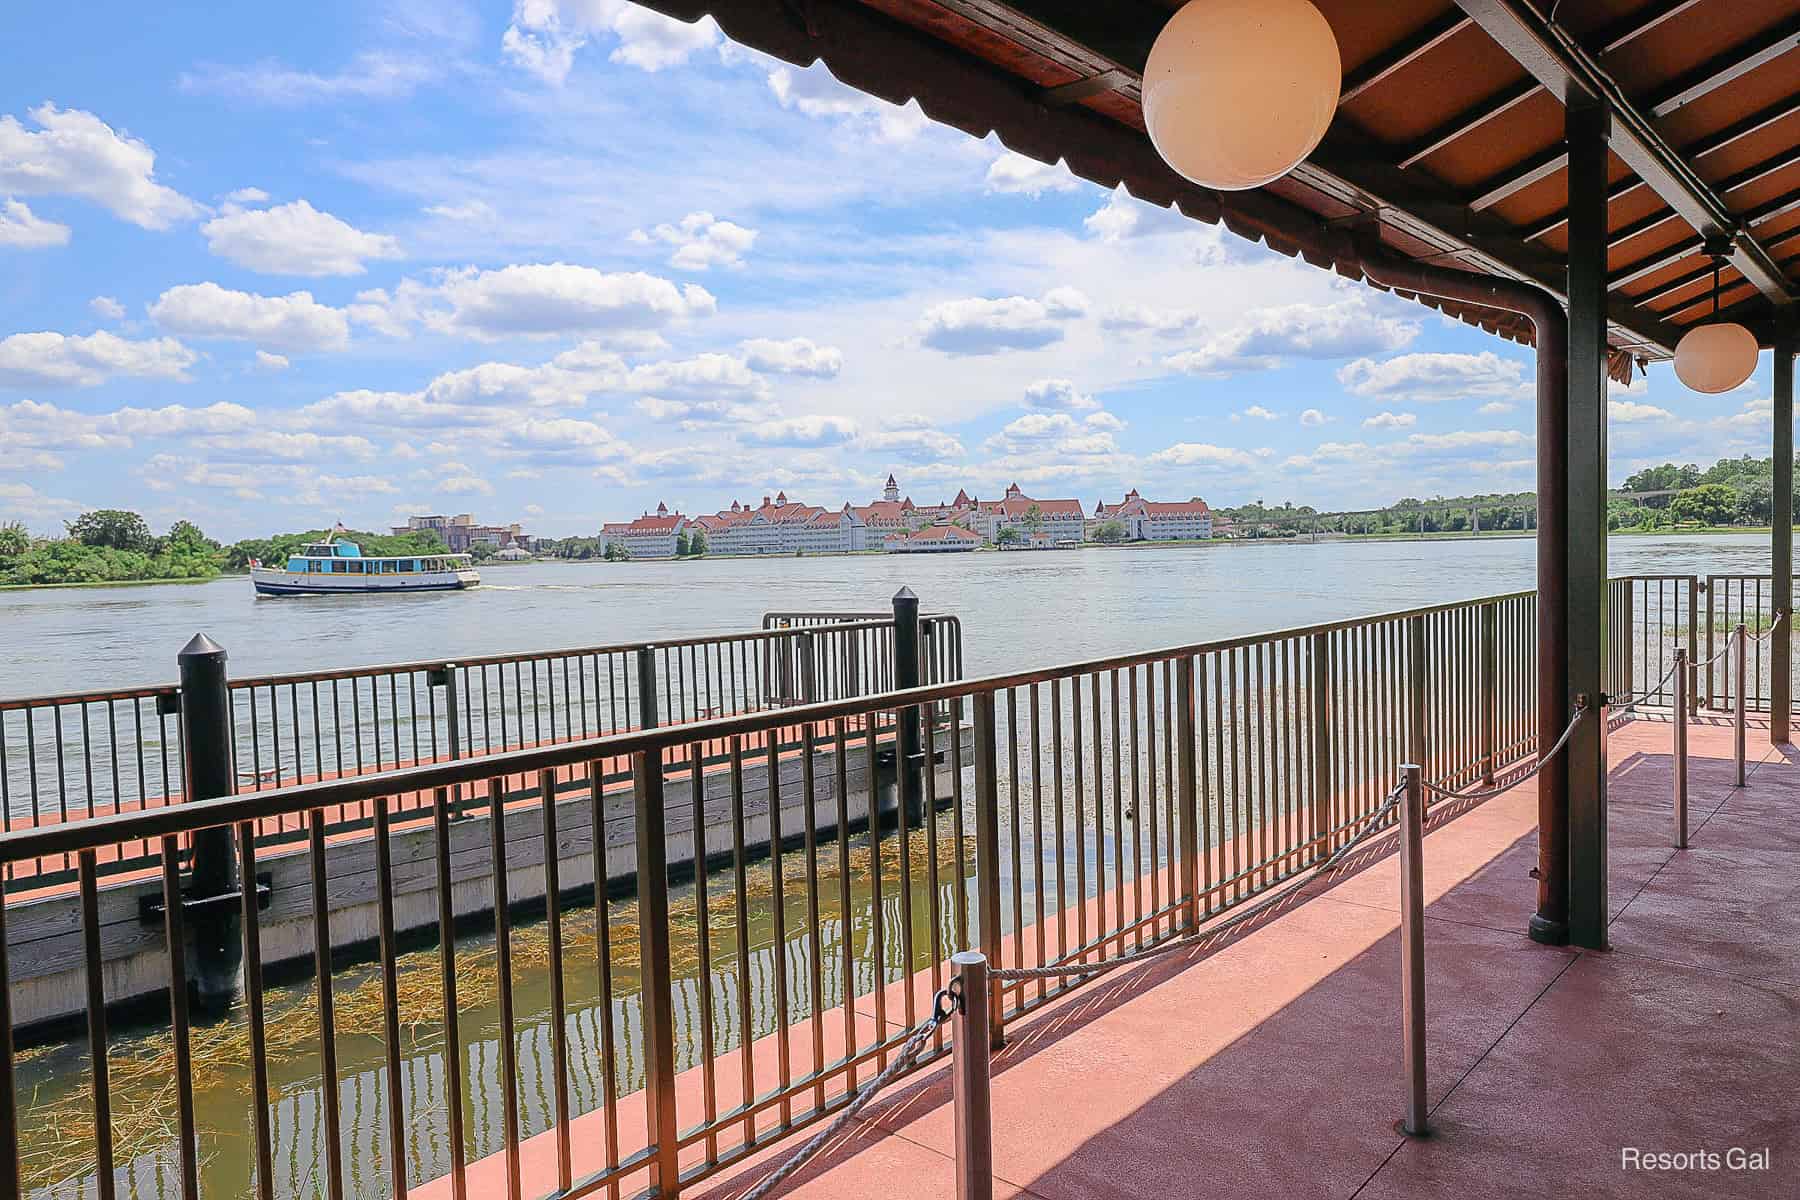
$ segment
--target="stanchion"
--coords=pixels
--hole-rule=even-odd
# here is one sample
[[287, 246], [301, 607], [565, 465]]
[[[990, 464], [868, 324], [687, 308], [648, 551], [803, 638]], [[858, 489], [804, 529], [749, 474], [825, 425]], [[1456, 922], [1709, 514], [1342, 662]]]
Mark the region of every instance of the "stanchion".
[[1735, 670], [1734, 693], [1734, 744], [1735, 786], [1741, 788], [1746, 785], [1746, 703], [1745, 688], [1747, 676], [1746, 669], [1748, 639], [1745, 623], [1739, 622], [1733, 634], [1736, 640], [1734, 650]]
[[1425, 1016], [1424, 894], [1422, 872], [1423, 794], [1421, 765], [1411, 763], [1401, 766], [1406, 785], [1399, 804], [1400, 842], [1401, 911], [1403, 1059], [1407, 1085], [1406, 1109], [1401, 1131], [1410, 1136], [1424, 1136], [1428, 1133]]
[[1686, 849], [1688, 844], [1688, 712], [1689, 685], [1688, 664], [1685, 649], [1678, 648], [1673, 651], [1674, 665], [1671, 675], [1673, 683], [1673, 794], [1676, 849]]
[[984, 955], [974, 951], [960, 951], [950, 958], [960, 998], [952, 1018], [952, 1064], [956, 1200], [992, 1200], [993, 1188], [990, 1058], [987, 1025], [988, 964]]

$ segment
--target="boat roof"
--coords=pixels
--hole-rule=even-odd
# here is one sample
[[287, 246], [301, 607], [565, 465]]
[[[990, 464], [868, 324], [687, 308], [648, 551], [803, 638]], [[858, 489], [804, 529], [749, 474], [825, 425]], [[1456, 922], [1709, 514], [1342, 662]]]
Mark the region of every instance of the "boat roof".
[[449, 558], [466, 559], [472, 557], [465, 553], [454, 553], [447, 551], [381, 556], [364, 556], [358, 543], [334, 536], [318, 542], [306, 543], [294, 557], [312, 558], [323, 557], [350, 558], [369, 558], [377, 560], [405, 560], [427, 558]]

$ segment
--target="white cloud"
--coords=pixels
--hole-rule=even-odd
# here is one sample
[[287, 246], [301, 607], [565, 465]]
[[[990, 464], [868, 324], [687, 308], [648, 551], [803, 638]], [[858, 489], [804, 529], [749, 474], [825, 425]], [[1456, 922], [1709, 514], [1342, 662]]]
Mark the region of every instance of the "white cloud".
[[1071, 380], [1056, 378], [1039, 379], [1026, 387], [1023, 398], [1023, 407], [1035, 410], [1075, 412], [1097, 409], [1100, 405], [1093, 397], [1078, 390]]
[[751, 369], [763, 373], [792, 375], [816, 378], [835, 378], [844, 366], [842, 352], [836, 347], [819, 345], [807, 338], [797, 337], [788, 340], [752, 339], [742, 343], [745, 359]]
[[649, 230], [634, 230], [630, 236], [631, 241], [641, 244], [659, 242], [675, 247], [668, 264], [681, 270], [704, 271], [714, 266], [742, 267], [744, 254], [751, 249], [758, 231], [716, 218], [709, 212], [700, 211], [687, 214], [678, 224], [660, 224]]
[[116, 376], [186, 380], [186, 370], [197, 360], [195, 354], [173, 338], [127, 340], [103, 331], [83, 337], [52, 332], [18, 333], [0, 340], [0, 387], [92, 387]]
[[348, 343], [348, 322], [344, 311], [317, 303], [309, 291], [297, 291], [284, 296], [269, 296], [226, 289], [212, 282], [171, 287], [149, 306], [149, 315], [161, 327], [187, 336], [252, 341], [279, 349], [304, 352], [341, 349]]
[[1275, 369], [1291, 358], [1328, 359], [1378, 350], [1393, 350], [1410, 342], [1420, 332], [1418, 321], [1378, 313], [1368, 299], [1348, 292], [1329, 304], [1298, 303], [1250, 311], [1241, 322], [1205, 338], [1199, 347], [1164, 358], [1164, 366], [1187, 373], [1222, 376], [1240, 371]]
[[88, 507], [74, 500], [46, 495], [28, 484], [10, 484], [0, 481], [0, 520], [15, 520], [40, 530], [54, 527], [79, 515]]
[[550, 84], [564, 84], [573, 66], [575, 54], [597, 36], [610, 34], [619, 40], [609, 59], [652, 72], [685, 63], [693, 54], [719, 44], [721, 34], [710, 16], [690, 25], [621, 0], [516, 0], [512, 22], [502, 36], [502, 57]]
[[986, 173], [985, 186], [990, 193], [1023, 194], [1036, 197], [1048, 192], [1070, 191], [1080, 186], [1080, 182], [1060, 163], [1045, 164], [1027, 156], [1007, 150], [991, 162]]
[[1515, 411], [1516, 405], [1507, 401], [1491, 401], [1480, 406], [1476, 411], [1482, 415], [1503, 415]]
[[1280, 414], [1270, 410], [1260, 405], [1252, 405], [1243, 410], [1242, 415], [1246, 417], [1268, 421], [1279, 420]]
[[1335, 418], [1330, 417], [1317, 408], [1309, 408], [1300, 413], [1300, 424], [1304, 427], [1318, 427], [1330, 422]]
[[258, 366], [268, 371], [278, 371], [287, 369], [290, 364], [289, 360], [286, 356], [270, 353], [260, 349], [255, 352], [255, 360]]
[[1063, 339], [1067, 322], [1086, 314], [1090, 306], [1087, 296], [1072, 287], [1058, 287], [1035, 299], [1021, 296], [993, 299], [971, 298], [940, 303], [927, 310], [920, 323], [920, 342], [926, 346], [952, 355], [986, 355], [1012, 350], [1037, 349]]
[[464, 473], [447, 476], [436, 484], [438, 492], [450, 495], [492, 495], [494, 490], [490, 482], [472, 474]]
[[1135, 304], [1119, 306], [1108, 310], [1101, 318], [1101, 327], [1113, 331], [1131, 333], [1147, 332], [1164, 337], [1186, 336], [1200, 328], [1206, 318], [1199, 311], [1185, 308], [1158, 308]]
[[[499, 432], [498, 451], [546, 465], [583, 465], [620, 459], [630, 454], [630, 448], [603, 426], [593, 421], [569, 417], [532, 417], [522, 421], [508, 422]], [[508, 477], [519, 477], [519, 471], [508, 472]]]
[[[0, 248], [25, 249], [43, 249], [67, 244], [70, 239], [70, 230], [68, 226], [36, 216], [24, 202], [9, 198], [0, 202]], [[5, 170], [4, 162], [0, 160], [0, 172]]]
[[1362, 423], [1363, 427], [1374, 429], [1396, 429], [1409, 427], [1416, 424], [1417, 418], [1414, 413], [1396, 413], [1389, 411], [1385, 411], [1365, 419]]
[[391, 294], [380, 289], [360, 293], [347, 312], [359, 322], [398, 337], [415, 323], [440, 332], [487, 340], [515, 336], [602, 335], [656, 330], [673, 322], [716, 312], [716, 299], [704, 289], [692, 283], [681, 287], [665, 279], [640, 272], [612, 273], [565, 263], [510, 266], [489, 271], [471, 267], [437, 272], [430, 284], [408, 279]]
[[1166, 467], [1207, 467], [1254, 468], [1258, 462], [1256, 456], [1246, 451], [1204, 443], [1182, 442], [1170, 446], [1151, 455], [1148, 460], [1154, 465]]
[[376, 447], [369, 439], [358, 435], [323, 435], [315, 433], [258, 429], [245, 432], [201, 437], [196, 444], [201, 448], [226, 454], [237, 460], [250, 461], [332, 462], [345, 459], [366, 460], [374, 455]]
[[1101, 207], [1084, 219], [1084, 226], [1091, 235], [1104, 243], [1116, 243], [1135, 238], [1165, 235], [1178, 235], [1193, 239], [1197, 259], [1202, 262], [1215, 261], [1227, 256], [1221, 228], [1193, 220], [1173, 208], [1151, 204], [1132, 197], [1123, 185], [1118, 185], [1109, 195]]
[[335, 103], [350, 100], [386, 100], [404, 97], [441, 75], [442, 65], [428, 57], [388, 51], [371, 51], [357, 55], [345, 69], [329, 74], [292, 69], [274, 61], [247, 66], [208, 65], [181, 75], [179, 85], [186, 92], [223, 94], [281, 107], [295, 107], [317, 103]]
[[840, 120], [873, 132], [884, 142], [904, 142], [915, 137], [930, 123], [914, 101], [898, 107], [839, 83], [822, 62], [800, 71], [782, 64], [769, 72], [768, 83], [782, 107], [796, 110], [810, 116]]
[[211, 252], [245, 268], [265, 274], [280, 274], [316, 277], [364, 274], [366, 260], [399, 258], [400, 247], [393, 237], [361, 231], [329, 213], [320, 212], [303, 198], [289, 203], [264, 209], [232, 209], [201, 226]]
[[1608, 404], [1608, 413], [1610, 421], [1623, 424], [1650, 422], [1672, 419], [1672, 415], [1668, 410], [1651, 405], [1625, 400], [1611, 400]]
[[103, 319], [116, 321], [124, 318], [126, 314], [126, 308], [115, 299], [109, 296], [95, 296], [89, 303], [89, 309], [97, 316]]
[[766, 422], [751, 426], [738, 434], [740, 440], [753, 445], [772, 446], [821, 447], [842, 445], [853, 440], [858, 432], [855, 423], [846, 417], [815, 415]]
[[1094, 411], [1083, 418], [1083, 424], [1092, 429], [1116, 432], [1124, 429], [1126, 423], [1115, 415], [1106, 411]]
[[72, 195], [97, 203], [119, 218], [147, 229], [162, 230], [201, 211], [193, 201], [154, 179], [155, 154], [145, 143], [116, 131], [91, 113], [46, 103], [28, 111], [39, 130], [29, 130], [11, 115], [0, 115], [0, 191], [31, 195]]
[[900, 428], [873, 432], [865, 435], [859, 442], [860, 447], [872, 452], [891, 455], [913, 463], [929, 463], [963, 458], [967, 452], [961, 442], [952, 435], [931, 428]]
[[1395, 356], [1379, 362], [1365, 356], [1347, 364], [1337, 372], [1338, 380], [1351, 394], [1367, 398], [1432, 403], [1449, 399], [1474, 398], [1516, 398], [1526, 387], [1524, 362], [1502, 357], [1489, 350], [1475, 354], [1455, 353], [1416, 353]]

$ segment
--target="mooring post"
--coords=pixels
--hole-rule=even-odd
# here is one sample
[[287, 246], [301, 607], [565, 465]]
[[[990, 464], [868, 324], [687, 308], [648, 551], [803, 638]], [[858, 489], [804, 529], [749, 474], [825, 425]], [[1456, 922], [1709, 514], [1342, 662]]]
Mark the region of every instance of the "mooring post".
[[982, 998], [988, 993], [988, 962], [982, 954], [974, 951], [960, 951], [951, 956], [952, 977], [960, 989], [951, 1025], [956, 1200], [991, 1200], [993, 1193], [990, 1050], [984, 1035]]
[[1688, 844], [1688, 715], [1687, 707], [1690, 683], [1687, 656], [1684, 649], [1676, 648], [1673, 653], [1674, 665], [1672, 672], [1673, 688], [1672, 738], [1673, 746], [1673, 797], [1676, 849], [1686, 849]]
[[1423, 1136], [1427, 1131], [1424, 916], [1422, 868], [1422, 834], [1424, 807], [1421, 766], [1413, 762], [1401, 766], [1406, 784], [1400, 801], [1401, 973], [1404, 1072], [1406, 1076], [1407, 1092], [1402, 1132], [1410, 1136]]
[[[924, 769], [920, 711], [917, 705], [902, 707], [898, 712], [897, 777], [899, 797], [909, 806], [906, 811], [907, 820], [916, 826], [923, 818]], [[920, 645], [919, 599], [910, 588], [904, 586], [892, 598], [894, 617], [894, 687], [902, 691], [920, 686]]]
[[[236, 848], [232, 828], [228, 825], [195, 832], [192, 836], [188, 880], [182, 899], [193, 944], [192, 984], [198, 1007], [207, 1014], [223, 1013], [237, 994], [242, 952]], [[227, 651], [202, 633], [197, 633], [178, 654], [184, 802], [231, 796], [235, 789], [232, 760], [232, 707], [227, 680]]]
[[658, 706], [654, 655], [656, 646], [647, 644], [639, 647], [636, 657], [636, 672], [638, 688], [638, 725], [640, 729], [652, 729], [658, 727]]

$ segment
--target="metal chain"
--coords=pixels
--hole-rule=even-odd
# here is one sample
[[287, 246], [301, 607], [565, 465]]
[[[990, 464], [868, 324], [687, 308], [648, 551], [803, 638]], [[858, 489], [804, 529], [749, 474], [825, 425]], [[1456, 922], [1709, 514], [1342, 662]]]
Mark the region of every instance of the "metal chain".
[[955, 980], [935, 994], [933, 1014], [918, 1025], [907, 1041], [879, 1074], [852, 1099], [832, 1121], [797, 1150], [776, 1169], [743, 1195], [739, 1200], [760, 1200], [806, 1164], [873, 1100], [878, 1093], [913, 1064], [926, 1042], [958, 1011], [964, 1002], [961, 995], [960, 980]]
[[[991, 980], [1014, 981], [1097, 975], [1140, 961], [1190, 947], [1193, 943], [1216, 936], [1248, 920], [1275, 904], [1285, 900], [1297, 890], [1297, 885], [1287, 887], [1234, 914], [1225, 921], [1197, 928], [1160, 943], [1094, 962], [1065, 962], [1036, 967], [992, 968], [989, 973]], [[1366, 818], [1363, 828], [1313, 870], [1314, 878], [1332, 869], [1376, 829], [1397, 804], [1404, 791], [1403, 781], [1390, 791], [1380, 806]]]
[[1506, 775], [1491, 788], [1466, 791], [1456, 791], [1422, 780], [1422, 788], [1438, 798], [1459, 800], [1491, 798], [1513, 788], [1537, 775], [1565, 747], [1588, 710], [1585, 703], [1577, 706], [1569, 724], [1549, 751], [1542, 755], [1524, 771]]

